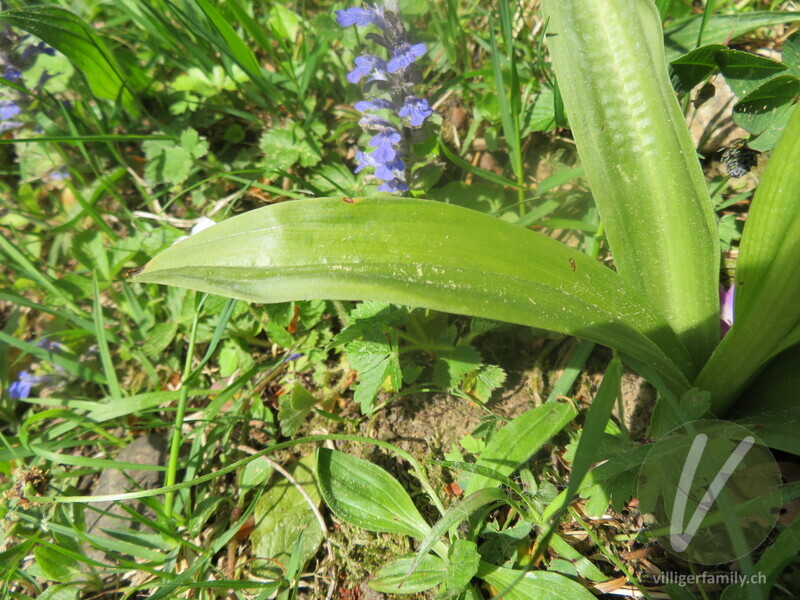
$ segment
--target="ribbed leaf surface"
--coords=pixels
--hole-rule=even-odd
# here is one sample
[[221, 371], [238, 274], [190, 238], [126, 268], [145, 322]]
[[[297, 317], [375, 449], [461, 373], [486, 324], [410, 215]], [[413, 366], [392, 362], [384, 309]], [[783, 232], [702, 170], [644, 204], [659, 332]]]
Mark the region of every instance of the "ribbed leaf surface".
[[663, 36], [658, 13], [652, 0], [546, 0], [543, 5], [550, 22], [548, 43], [573, 135], [604, 225], [617, 269], [625, 283], [645, 295], [662, 313], [700, 366], [719, 340], [717, 292], [719, 253], [715, 219], [699, 161], [669, 80], [664, 55]]

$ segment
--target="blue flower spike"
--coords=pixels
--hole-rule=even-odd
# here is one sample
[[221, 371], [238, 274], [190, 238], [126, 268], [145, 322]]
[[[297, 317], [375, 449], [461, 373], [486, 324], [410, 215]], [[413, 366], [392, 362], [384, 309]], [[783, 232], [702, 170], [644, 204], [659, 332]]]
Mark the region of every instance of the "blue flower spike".
[[387, 61], [377, 56], [364, 54], [355, 58], [355, 68], [347, 74], [347, 80], [355, 84], [366, 78], [365, 89], [388, 97], [371, 96], [355, 104], [356, 110], [364, 114], [358, 123], [363, 129], [377, 131], [369, 143], [372, 149], [369, 153], [357, 151], [355, 174], [370, 168], [374, 178], [381, 181], [378, 191], [401, 194], [409, 191], [410, 167], [408, 157], [414, 133], [433, 112], [428, 101], [414, 94], [414, 87], [419, 78], [419, 69], [414, 64], [426, 51], [425, 43], [411, 44], [406, 38], [405, 27], [395, 8], [387, 9], [381, 5], [366, 5], [336, 11], [336, 21], [341, 27], [374, 25], [381, 30], [381, 34], [369, 33], [366, 38], [387, 49], [389, 56]]

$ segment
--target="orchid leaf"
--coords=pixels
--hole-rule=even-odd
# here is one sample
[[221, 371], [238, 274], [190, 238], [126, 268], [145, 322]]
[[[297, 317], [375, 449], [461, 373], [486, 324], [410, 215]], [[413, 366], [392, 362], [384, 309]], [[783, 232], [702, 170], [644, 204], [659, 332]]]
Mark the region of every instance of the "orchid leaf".
[[596, 341], [647, 362], [681, 388], [693, 367], [686, 351], [665, 322], [641, 295], [624, 287], [618, 275], [590, 257], [545, 236], [468, 209], [429, 201], [385, 197], [366, 199], [335, 198], [302, 200], [268, 206], [223, 222], [179, 242], [149, 262], [136, 276], [137, 281], [181, 286], [250, 301], [271, 303], [308, 299], [370, 300], [408, 305], [548, 329]]
[[667, 72], [660, 19], [655, 5], [650, 0], [548, 0], [542, 3], [550, 22], [548, 43], [570, 125], [605, 229], [617, 270], [626, 286], [646, 296], [666, 318], [699, 366], [705, 361], [718, 341], [718, 279], [719, 247], [716, 223], [701, 167]]
[[725, 411], [787, 336], [794, 336], [800, 320], [800, 303], [796, 300], [800, 294], [800, 255], [797, 251], [800, 240], [800, 156], [800, 107], [795, 106], [790, 122], [770, 158], [752, 202], [741, 242], [735, 280], [734, 325], [724, 338], [694, 384], [712, 393], [712, 410], [719, 415]]

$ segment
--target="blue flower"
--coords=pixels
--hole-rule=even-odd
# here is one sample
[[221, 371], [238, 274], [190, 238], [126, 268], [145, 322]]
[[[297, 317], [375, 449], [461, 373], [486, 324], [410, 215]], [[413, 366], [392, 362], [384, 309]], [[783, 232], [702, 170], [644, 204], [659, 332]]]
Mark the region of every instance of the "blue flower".
[[3, 76], [3, 78], [9, 81], [13, 82], [18, 81], [22, 77], [22, 73], [16, 68], [12, 66], [6, 66]]
[[21, 109], [15, 102], [8, 100], [0, 100], [0, 133], [22, 126], [24, 123], [12, 120], [15, 117], [21, 113]]
[[409, 187], [402, 181], [398, 177], [386, 182], [379, 186], [378, 191], [388, 192], [393, 193], [400, 193], [408, 191]]
[[358, 165], [354, 171], [357, 174], [365, 168], [376, 168], [384, 164], [379, 162], [371, 155], [365, 153], [361, 151], [356, 151], [356, 161]]
[[348, 9], [336, 11], [336, 20], [339, 25], [343, 27], [348, 27], [354, 25], [361, 27], [367, 26], [372, 23], [382, 29], [385, 29], [385, 22], [383, 16], [383, 7], [370, 8], [354, 7]]
[[346, 79], [351, 83], [358, 83], [363, 77], [367, 77], [374, 72], [386, 71], [386, 65], [385, 61], [376, 56], [368, 55], [363, 55], [355, 58], [355, 62], [356, 68], [349, 72]]
[[363, 100], [356, 103], [354, 107], [360, 112], [364, 113], [368, 111], [375, 111], [383, 109], [396, 109], [396, 105], [392, 102], [386, 99], [376, 98], [373, 97], [371, 100]]
[[395, 158], [385, 163], [381, 163], [377, 164], [374, 173], [377, 178], [385, 181], [397, 178], [399, 174], [403, 174], [405, 170], [405, 165], [398, 155]]
[[417, 57], [421, 56], [426, 52], [426, 47], [424, 43], [412, 45], [404, 41], [401, 45], [394, 49], [394, 56], [388, 63], [387, 72], [393, 73], [404, 70], [415, 61]]
[[52, 170], [49, 174], [50, 180], [55, 181], [60, 181], [72, 179], [66, 165], [59, 168]]
[[431, 115], [433, 111], [429, 106], [427, 100], [407, 95], [404, 106], [398, 111], [398, 116], [403, 117], [410, 117], [410, 125], [413, 127], [418, 127], [422, 125], [425, 119]]
[[14, 118], [21, 113], [21, 109], [15, 102], [8, 100], [0, 100], [0, 121], [7, 121]]
[[9, 385], [8, 392], [11, 399], [25, 399], [29, 397], [32, 389], [32, 386], [39, 382], [39, 378], [32, 375], [26, 371], [21, 371], [18, 376], [18, 379]]
[[398, 153], [393, 146], [401, 141], [401, 134], [395, 129], [387, 127], [385, 128], [370, 140], [370, 145], [376, 147], [372, 154], [375, 160], [382, 163], [387, 163], [393, 160]]

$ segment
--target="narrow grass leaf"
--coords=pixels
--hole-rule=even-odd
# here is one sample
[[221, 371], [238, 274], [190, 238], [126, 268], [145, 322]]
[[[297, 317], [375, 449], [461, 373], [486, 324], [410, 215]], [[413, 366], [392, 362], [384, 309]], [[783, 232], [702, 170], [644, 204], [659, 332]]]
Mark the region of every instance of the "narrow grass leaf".
[[228, 49], [232, 56], [236, 61], [244, 70], [257, 75], [260, 71], [260, 66], [254, 54], [242, 40], [230, 24], [214, 7], [208, 0], [196, 0], [198, 5], [208, 18], [226, 43]]
[[94, 304], [93, 308], [94, 326], [94, 330], [101, 361], [110, 392], [112, 401], [119, 402], [122, 400], [122, 392], [117, 377], [114, 363], [111, 357], [108, 344], [103, 314], [103, 308], [100, 298], [100, 291], [96, 271], [93, 274], [93, 290]]
[[[492, 437], [489, 443], [480, 456], [477, 464], [494, 470], [503, 476], [509, 476], [575, 417], [577, 411], [567, 403], [553, 402], [529, 410], [511, 421]], [[470, 477], [465, 492], [468, 496], [481, 489], [499, 487], [499, 481], [475, 473]]]
[[17, 348], [35, 357], [39, 360], [49, 363], [62, 368], [69, 373], [82, 380], [94, 383], [103, 384], [108, 383], [103, 375], [87, 367], [81, 362], [68, 358], [62, 354], [43, 348], [33, 343], [26, 342], [9, 335], [4, 332], [0, 331], [0, 343], [4, 343]]
[[471, 173], [488, 181], [505, 187], [509, 187], [517, 189], [522, 188], [519, 184], [507, 178], [492, 172], [473, 165], [450, 150], [444, 141], [441, 132], [439, 137], [440, 147], [445, 155], [448, 159], [466, 172]]
[[552, 402], [557, 400], [561, 396], [567, 395], [580, 374], [583, 370], [585, 364], [596, 344], [586, 341], [580, 341], [571, 351], [567, 363], [563, 370], [561, 375], [547, 398], [547, 402]]
[[450, 507], [431, 529], [421, 542], [414, 560], [408, 567], [406, 575], [411, 575], [422, 563], [425, 557], [434, 546], [452, 527], [467, 519], [478, 509], [505, 501], [507, 497], [505, 492], [498, 488], [483, 488], [467, 496], [462, 500]]

